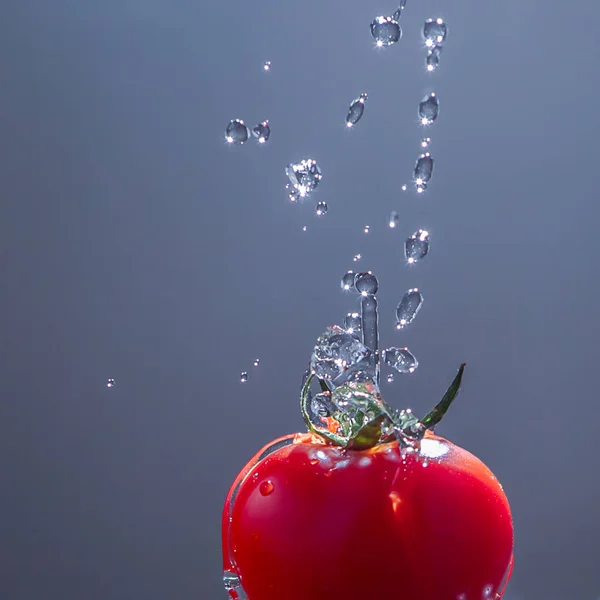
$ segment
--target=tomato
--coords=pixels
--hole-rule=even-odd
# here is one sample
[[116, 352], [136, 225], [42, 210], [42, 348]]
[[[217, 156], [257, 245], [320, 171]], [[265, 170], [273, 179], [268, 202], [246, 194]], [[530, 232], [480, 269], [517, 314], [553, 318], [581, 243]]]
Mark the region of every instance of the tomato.
[[[486, 466], [471, 453], [427, 431], [417, 451], [401, 451], [396, 440], [362, 450], [347, 449], [327, 442], [315, 434], [297, 434], [278, 439], [256, 455], [243, 469], [228, 494], [223, 514], [223, 541], [224, 569], [237, 575], [249, 600], [476, 600], [501, 598], [512, 570], [513, 526], [509, 504], [500, 483]], [[242, 593], [231, 589], [232, 598], [243, 597]]]

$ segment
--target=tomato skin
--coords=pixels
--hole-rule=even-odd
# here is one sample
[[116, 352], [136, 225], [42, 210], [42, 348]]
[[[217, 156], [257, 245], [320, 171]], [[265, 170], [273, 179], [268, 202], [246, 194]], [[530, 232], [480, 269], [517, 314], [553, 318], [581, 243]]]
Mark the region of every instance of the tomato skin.
[[[472, 454], [446, 440], [428, 433], [418, 454], [401, 455], [396, 441], [359, 452], [324, 444], [311, 435], [286, 436], [295, 440], [257, 462], [258, 454], [239, 475], [228, 496], [223, 515], [224, 567], [238, 573], [249, 600], [376, 600], [477, 600], [502, 598], [512, 568], [513, 528], [509, 504], [499, 482], [485, 465]], [[237, 493], [231, 507], [232, 492], [237, 487]], [[235, 565], [229, 561], [230, 549]]]

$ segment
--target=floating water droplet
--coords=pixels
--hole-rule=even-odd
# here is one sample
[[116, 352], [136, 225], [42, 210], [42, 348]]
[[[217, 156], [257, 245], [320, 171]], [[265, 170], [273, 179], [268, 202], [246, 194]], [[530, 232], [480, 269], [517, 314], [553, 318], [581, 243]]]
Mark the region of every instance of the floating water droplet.
[[286, 184], [286, 189], [288, 192], [288, 198], [292, 203], [296, 203], [300, 200], [300, 195], [298, 191], [289, 183]]
[[430, 72], [434, 71], [438, 68], [441, 54], [442, 48], [441, 46], [433, 46], [428, 52], [426, 60], [426, 69]]
[[421, 125], [430, 125], [436, 120], [439, 114], [439, 100], [435, 93], [431, 93], [423, 98], [418, 107], [418, 112]]
[[395, 375], [392, 373], [391, 373], [387, 375], [387, 382], [389, 383], [393, 383], [395, 379]]
[[249, 129], [241, 119], [235, 119], [230, 121], [226, 128], [225, 137], [227, 142], [231, 144], [243, 144], [248, 140], [251, 134]]
[[429, 237], [429, 232], [422, 229], [420, 229], [407, 239], [405, 243], [405, 255], [408, 263], [411, 264], [415, 263], [422, 259], [428, 254], [430, 246]]
[[361, 254], [356, 254], [355, 256], [354, 254], [353, 260], [354, 262], [358, 262], [362, 257]]
[[311, 358], [311, 369], [319, 379], [333, 380], [350, 368], [364, 360], [369, 354], [369, 350], [361, 342], [338, 326], [331, 326], [318, 339]]
[[361, 93], [359, 97], [352, 101], [349, 108], [346, 119], [346, 124], [348, 128], [352, 127], [357, 124], [362, 117], [364, 112], [365, 104], [367, 97], [367, 93]]
[[399, 221], [399, 214], [395, 211], [393, 211], [390, 216], [389, 223], [389, 227], [394, 229], [397, 225]]
[[317, 216], [323, 216], [327, 214], [328, 210], [328, 206], [326, 202], [322, 201], [321, 201], [316, 204], [316, 208], [315, 211]]
[[265, 61], [263, 65], [263, 68], [265, 71], [269, 71], [271, 68], [271, 61]]
[[322, 178], [321, 170], [314, 159], [304, 159], [297, 163], [291, 163], [286, 166], [286, 174], [291, 184], [298, 192], [300, 197], [304, 197], [311, 193], [318, 185]]
[[110, 388], [114, 387], [115, 383], [115, 379], [111, 378], [110, 378], [108, 379], [107, 380], [106, 385], [109, 389]]
[[222, 577], [224, 586], [229, 595], [232, 600], [247, 600], [247, 596], [242, 586], [240, 579], [237, 574], [231, 571], [224, 571]]
[[258, 367], [260, 363], [260, 361], [258, 358], [254, 360], [253, 365], [254, 367]]
[[240, 383], [246, 383], [248, 380], [248, 373], [246, 372], [241, 372], [240, 377]]
[[446, 40], [447, 32], [447, 24], [440, 18], [435, 19], [426, 19], [423, 29], [423, 36], [427, 47], [431, 48], [435, 46], [442, 46]]
[[397, 307], [396, 314], [397, 320], [396, 325], [397, 329], [402, 329], [410, 324], [414, 320], [422, 305], [423, 301], [423, 297], [417, 288], [407, 290]]
[[431, 138], [427, 137], [425, 138], [423, 138], [421, 142], [421, 147], [423, 148], [428, 148], [431, 142]]
[[354, 284], [356, 289], [360, 294], [364, 296], [368, 295], [372, 295], [376, 293], [378, 289], [378, 282], [377, 277], [372, 274], [373, 273], [365, 272], [356, 274]]
[[342, 290], [346, 291], [353, 290], [354, 288], [355, 275], [353, 271], [348, 271], [342, 278], [341, 282], [341, 286]]
[[305, 232], [307, 231], [307, 226], [306, 225], [304, 226], [303, 227], [302, 229], [304, 233]]
[[274, 490], [274, 486], [272, 482], [268, 480], [263, 482], [262, 482], [259, 487], [260, 494], [263, 496], [269, 496]]
[[367, 224], [364, 228], [364, 233], [367, 234], [370, 232], [370, 226], [368, 225]]
[[429, 153], [425, 153], [420, 155], [416, 163], [413, 176], [416, 185], [424, 188], [425, 189], [432, 176], [434, 162]]
[[378, 16], [370, 24], [371, 35], [375, 40], [377, 47], [389, 46], [395, 44], [402, 36], [402, 30], [398, 22], [391, 17]]
[[344, 327], [347, 333], [354, 335], [360, 335], [362, 330], [362, 326], [360, 314], [356, 312], [346, 314], [344, 321]]
[[384, 351], [384, 362], [389, 366], [401, 373], [411, 373], [415, 371], [418, 366], [418, 361], [410, 351], [406, 348], [394, 348], [394, 347]]
[[418, 194], [422, 194], [427, 188], [427, 183], [423, 182], [416, 184], [416, 190]]
[[256, 125], [252, 130], [252, 134], [258, 141], [261, 145], [262, 144], [269, 140], [270, 134], [270, 127], [267, 120]]
[[400, 0], [399, 5], [399, 6], [392, 16], [392, 20], [399, 21], [402, 15], [402, 13], [406, 5], [406, 0]]
[[402, 191], [407, 191], [407, 185], [405, 184], [404, 183], [401, 187]]

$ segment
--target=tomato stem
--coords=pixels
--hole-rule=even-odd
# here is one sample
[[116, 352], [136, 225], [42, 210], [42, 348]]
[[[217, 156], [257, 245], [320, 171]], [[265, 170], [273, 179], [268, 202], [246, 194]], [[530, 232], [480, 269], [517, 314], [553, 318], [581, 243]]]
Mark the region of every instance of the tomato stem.
[[459, 368], [457, 374], [439, 403], [421, 420], [421, 424], [427, 429], [433, 429], [442, 419], [459, 392], [463, 374], [466, 363], [462, 363]]

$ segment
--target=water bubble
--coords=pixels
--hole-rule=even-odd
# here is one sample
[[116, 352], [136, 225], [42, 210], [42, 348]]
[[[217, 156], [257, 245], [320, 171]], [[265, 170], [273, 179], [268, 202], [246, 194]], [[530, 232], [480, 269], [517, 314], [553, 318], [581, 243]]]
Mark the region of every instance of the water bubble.
[[362, 324], [360, 315], [356, 312], [352, 312], [347, 314], [344, 320], [344, 327], [347, 333], [353, 335], [357, 335], [361, 333], [362, 329]]
[[355, 275], [353, 271], [348, 271], [342, 278], [341, 282], [341, 286], [344, 291], [354, 290]]
[[395, 44], [402, 36], [402, 30], [398, 22], [391, 17], [378, 16], [371, 22], [370, 27], [372, 37], [375, 39], [377, 47], [389, 46]]
[[442, 46], [446, 40], [447, 32], [447, 26], [441, 17], [436, 19], [426, 19], [423, 29], [423, 36], [427, 47], [431, 48], [435, 46]]
[[263, 64], [263, 69], [266, 71], [270, 71], [271, 67], [271, 61], [265, 61]]
[[416, 185], [426, 189], [426, 185], [431, 179], [433, 170], [434, 162], [429, 153], [425, 153], [420, 155], [416, 163], [413, 176]]
[[399, 214], [395, 211], [393, 211], [390, 216], [389, 221], [389, 227], [394, 229], [397, 225], [399, 220]]
[[370, 230], [370, 226], [368, 225], [367, 224], [364, 228], [364, 233], [367, 234], [368, 234]]
[[423, 296], [416, 287], [408, 290], [404, 295], [396, 310], [397, 323], [396, 324], [397, 329], [402, 329], [412, 322], [421, 308], [423, 301]]
[[231, 144], [243, 144], [250, 138], [250, 130], [241, 119], [235, 119], [230, 121], [226, 128], [225, 137], [227, 142]]
[[365, 359], [369, 354], [369, 350], [361, 342], [338, 326], [331, 326], [318, 339], [311, 358], [311, 370], [319, 379], [334, 380], [345, 371]]
[[291, 163], [286, 166], [286, 174], [291, 184], [298, 192], [300, 197], [304, 197], [311, 193], [318, 185], [322, 178], [321, 170], [314, 159], [304, 159], [297, 163]]
[[436, 120], [439, 114], [439, 100], [435, 93], [431, 93], [423, 98], [418, 107], [419, 118], [422, 125], [430, 125]]
[[361, 253], [354, 255], [353, 260], [354, 262], [358, 262], [362, 257]]
[[372, 295], [376, 293], [378, 289], [378, 281], [376, 276], [369, 272], [365, 272], [356, 274], [355, 281], [355, 288], [360, 294], [364, 296], [368, 295]]
[[113, 378], [108, 378], [106, 383], [106, 387], [110, 388], [114, 387], [115, 383], [115, 379]]
[[224, 586], [229, 595], [232, 600], [247, 600], [247, 596], [242, 586], [240, 579], [237, 574], [231, 571], [225, 570], [222, 577]]
[[274, 486], [272, 482], [268, 480], [263, 482], [262, 482], [259, 487], [260, 494], [263, 496], [269, 496], [274, 490]]
[[256, 125], [252, 130], [252, 134], [258, 141], [261, 145], [262, 144], [269, 140], [270, 134], [270, 128], [267, 120]]
[[405, 256], [408, 263], [413, 264], [424, 258], [428, 254], [430, 246], [429, 237], [429, 232], [420, 228], [419, 230], [410, 236], [405, 243]]
[[442, 47], [440, 46], [433, 46], [428, 52], [426, 60], [426, 69], [430, 72], [434, 71], [438, 68], [439, 64]]
[[392, 16], [392, 20], [399, 21], [402, 15], [402, 13], [406, 5], [406, 0], [400, 0], [399, 5], [399, 6]]
[[321, 201], [316, 204], [316, 208], [315, 211], [317, 216], [322, 216], [326, 215], [328, 210], [328, 206], [326, 202], [322, 201]]
[[246, 383], [248, 380], [248, 373], [246, 372], [241, 372], [240, 377], [240, 383]]
[[431, 142], [431, 138], [427, 137], [425, 138], [423, 138], [421, 142], [421, 147], [423, 148], [428, 148]]
[[387, 383], [393, 383], [395, 379], [395, 375], [392, 373], [391, 373], [387, 375]]
[[367, 93], [361, 93], [359, 97], [352, 101], [349, 108], [346, 119], [346, 124], [349, 128], [357, 124], [362, 117], [364, 112], [365, 104], [367, 97]]
[[254, 360], [253, 365], [254, 367], [258, 367], [260, 363], [260, 361], [258, 358]]
[[406, 348], [393, 348], [386, 349], [383, 354], [384, 362], [389, 366], [401, 373], [411, 373], [415, 371], [418, 366], [418, 361], [410, 351]]

